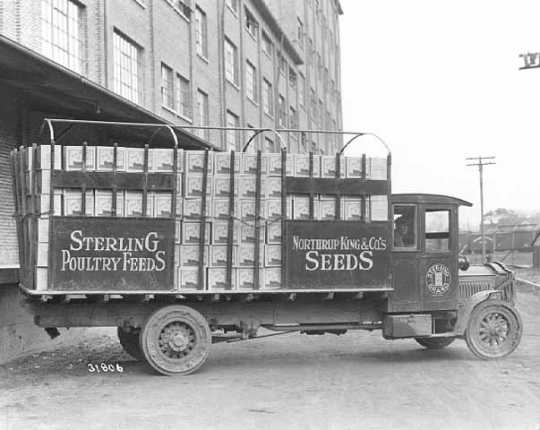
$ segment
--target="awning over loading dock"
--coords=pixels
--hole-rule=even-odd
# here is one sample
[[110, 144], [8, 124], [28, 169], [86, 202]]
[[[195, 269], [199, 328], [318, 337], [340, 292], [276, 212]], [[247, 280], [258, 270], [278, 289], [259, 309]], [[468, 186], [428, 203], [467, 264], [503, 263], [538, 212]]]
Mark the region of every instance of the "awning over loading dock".
[[[124, 98], [78, 74], [46, 58], [10, 39], [0, 35], [0, 85], [12, 88], [23, 96], [25, 103], [33, 109], [45, 112], [53, 112], [57, 115], [63, 115], [67, 118], [74, 119], [147, 123], [168, 123], [164, 119], [144, 108]], [[210, 144], [190, 133], [176, 129], [180, 147], [194, 149], [204, 147], [213, 148]], [[14, 100], [1, 100], [11, 104], [15, 105]]]

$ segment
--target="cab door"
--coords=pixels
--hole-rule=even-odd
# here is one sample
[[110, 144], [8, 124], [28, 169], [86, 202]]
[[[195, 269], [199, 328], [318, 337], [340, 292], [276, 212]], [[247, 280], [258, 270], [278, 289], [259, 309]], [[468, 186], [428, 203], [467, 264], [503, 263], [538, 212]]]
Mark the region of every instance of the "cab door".
[[[456, 309], [457, 303], [458, 268], [457, 205], [449, 204], [431, 204], [424, 201], [416, 203], [393, 203], [393, 211], [394, 231], [392, 257], [392, 282], [394, 291], [390, 293], [388, 303], [388, 312], [415, 312]], [[401, 226], [407, 224], [407, 229]]]
[[451, 310], [456, 309], [457, 303], [458, 268], [457, 209], [456, 205], [433, 205], [425, 204], [420, 207], [421, 226], [423, 231], [421, 241], [422, 252], [419, 262], [419, 281], [418, 285], [421, 298], [421, 310], [427, 311], [436, 310]]
[[394, 225], [393, 232], [392, 265], [392, 281], [393, 291], [389, 294], [388, 307], [388, 312], [401, 312], [416, 311], [420, 308], [422, 299], [418, 285], [418, 274], [422, 253], [420, 208], [418, 204], [412, 203], [395, 203], [392, 207], [393, 221]]

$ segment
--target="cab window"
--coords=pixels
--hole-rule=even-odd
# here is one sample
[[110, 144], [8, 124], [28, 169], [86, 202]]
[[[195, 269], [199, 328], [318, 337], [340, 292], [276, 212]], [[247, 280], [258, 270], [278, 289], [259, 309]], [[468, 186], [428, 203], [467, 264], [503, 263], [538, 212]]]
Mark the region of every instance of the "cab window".
[[417, 236], [416, 213], [416, 206], [412, 205], [395, 205], [393, 210], [394, 230], [394, 248], [398, 250], [417, 250]]
[[425, 214], [425, 246], [427, 252], [432, 252], [449, 251], [449, 241], [450, 235], [449, 231], [450, 219], [450, 210], [430, 210], [426, 209]]

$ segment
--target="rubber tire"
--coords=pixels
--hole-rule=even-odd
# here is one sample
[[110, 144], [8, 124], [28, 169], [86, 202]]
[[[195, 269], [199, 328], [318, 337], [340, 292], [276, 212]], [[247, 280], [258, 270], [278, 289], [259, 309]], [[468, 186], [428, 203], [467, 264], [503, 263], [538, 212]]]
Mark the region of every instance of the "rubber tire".
[[431, 338], [415, 338], [416, 342], [422, 346], [428, 349], [433, 350], [439, 350], [447, 347], [454, 342], [455, 338], [453, 337], [433, 337]]
[[[518, 312], [508, 303], [498, 300], [486, 300], [477, 305], [470, 314], [466, 332], [465, 333], [465, 339], [468, 347], [473, 354], [479, 358], [485, 360], [498, 359], [506, 356], [513, 352], [519, 344], [522, 336], [523, 327], [521, 319]], [[494, 347], [488, 346], [479, 339], [478, 330], [481, 321], [488, 315], [495, 312], [500, 314], [504, 317], [508, 324], [509, 332], [507, 338], [502, 346], [498, 345]]]
[[138, 361], [144, 360], [144, 357], [142, 351], [140, 347], [139, 337], [140, 329], [135, 332], [129, 332], [125, 331], [122, 327], [117, 327], [117, 333], [119, 341], [125, 352]]
[[[160, 374], [169, 376], [178, 375], [186, 375], [197, 371], [205, 362], [208, 357], [210, 347], [212, 340], [212, 335], [207, 320], [197, 311], [189, 307], [180, 305], [171, 305], [162, 308], [153, 313], [148, 319], [144, 325], [140, 337], [140, 345], [145, 360], [149, 366]], [[159, 337], [162, 330], [168, 325], [174, 322], [179, 322], [189, 327], [195, 336], [195, 345], [192, 350], [187, 356], [180, 358], [171, 358], [166, 356], [159, 348]]]

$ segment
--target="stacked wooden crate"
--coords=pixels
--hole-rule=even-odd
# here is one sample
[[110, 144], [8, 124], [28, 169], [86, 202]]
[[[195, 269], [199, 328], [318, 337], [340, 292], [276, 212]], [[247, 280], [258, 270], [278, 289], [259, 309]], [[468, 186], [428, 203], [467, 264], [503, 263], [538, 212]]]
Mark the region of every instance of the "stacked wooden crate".
[[[360, 187], [363, 179], [387, 181], [387, 159], [383, 158], [329, 156], [309, 154], [212, 152], [197, 150], [175, 150], [171, 148], [123, 147], [113, 144], [109, 146], [83, 145], [55, 146], [53, 164], [49, 145], [21, 148], [12, 154], [22, 267], [28, 268], [26, 282], [40, 290], [47, 290], [50, 265], [49, 248], [54, 237], [50, 233], [50, 217], [111, 218], [111, 223], [130, 218], [147, 218], [151, 229], [151, 218], [168, 218], [175, 227], [174, 264], [171, 289], [205, 291], [269, 289], [283, 288], [282, 258], [284, 220], [321, 221], [343, 220], [368, 222], [388, 220], [388, 195], [330, 195], [311, 190], [308, 194], [284, 194], [284, 180], [298, 178], [357, 179]], [[153, 174], [169, 177], [168, 185], [153, 188], [147, 178]], [[138, 184], [118, 188], [117, 178], [123, 175], [125, 184], [134, 179]], [[65, 171], [74, 182], [60, 180]], [[69, 184], [54, 187], [50, 184]]]

